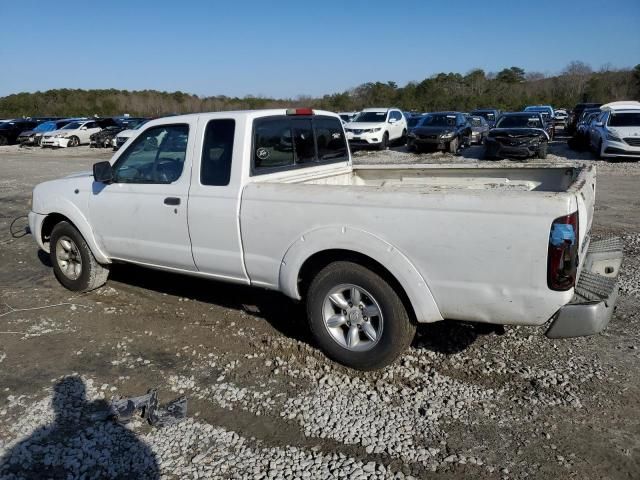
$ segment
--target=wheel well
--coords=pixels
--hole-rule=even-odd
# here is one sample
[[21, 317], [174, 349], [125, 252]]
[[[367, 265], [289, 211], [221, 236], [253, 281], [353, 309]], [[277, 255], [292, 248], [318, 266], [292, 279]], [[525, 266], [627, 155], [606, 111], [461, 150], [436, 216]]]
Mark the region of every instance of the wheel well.
[[330, 264], [337, 261], [347, 261], [355, 263], [367, 268], [385, 279], [400, 297], [410, 318], [415, 322], [415, 312], [407, 294], [404, 289], [391, 272], [378, 262], [369, 256], [354, 251], [339, 249], [331, 249], [318, 252], [309, 257], [303, 264], [298, 274], [298, 288], [300, 295], [304, 298], [311, 283], [316, 274], [325, 267]]
[[72, 226], [73, 224], [68, 218], [61, 214], [56, 213], [48, 214], [43, 222], [41, 230], [41, 237], [44, 244], [48, 244], [53, 229], [55, 225], [63, 221], [68, 221]]

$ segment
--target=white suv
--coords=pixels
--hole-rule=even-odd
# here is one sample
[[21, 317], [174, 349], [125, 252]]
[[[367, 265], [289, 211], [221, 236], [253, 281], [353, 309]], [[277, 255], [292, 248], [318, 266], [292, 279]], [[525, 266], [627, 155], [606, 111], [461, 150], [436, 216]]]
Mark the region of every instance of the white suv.
[[640, 102], [634, 101], [620, 101], [607, 104], [600, 107], [602, 112], [591, 125], [589, 133], [590, 147], [599, 158], [608, 158], [621, 156], [640, 157]]
[[375, 146], [382, 150], [386, 149], [390, 143], [398, 141], [403, 143], [407, 133], [407, 122], [401, 110], [396, 108], [369, 108], [361, 111], [345, 128], [346, 135], [350, 145], [355, 147], [360, 146]]

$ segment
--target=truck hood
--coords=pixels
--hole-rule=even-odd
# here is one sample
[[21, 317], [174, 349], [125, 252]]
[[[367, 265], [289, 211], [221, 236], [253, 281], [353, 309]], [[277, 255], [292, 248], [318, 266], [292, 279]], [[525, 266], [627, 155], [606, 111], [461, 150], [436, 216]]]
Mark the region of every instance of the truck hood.
[[64, 177], [62, 177], [66, 179], [70, 178], [74, 178], [89, 177], [93, 175], [93, 171], [82, 171], [78, 172], [75, 172]]

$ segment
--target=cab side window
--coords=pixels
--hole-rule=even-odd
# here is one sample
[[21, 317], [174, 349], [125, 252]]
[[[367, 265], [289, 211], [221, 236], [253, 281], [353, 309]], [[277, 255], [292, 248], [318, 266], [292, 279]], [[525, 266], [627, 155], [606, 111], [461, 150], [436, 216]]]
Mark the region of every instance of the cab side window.
[[187, 125], [165, 125], [150, 128], [141, 133], [119, 158], [114, 165], [114, 180], [118, 183], [139, 183], [166, 184], [174, 182], [179, 179], [182, 174], [186, 153], [189, 129]]
[[215, 186], [225, 186], [229, 184], [231, 171], [235, 129], [235, 120], [231, 119], [217, 119], [209, 121], [206, 128], [201, 161], [201, 165], [200, 180], [202, 185]]
[[399, 121], [402, 119], [402, 115], [401, 112], [397, 111], [391, 111], [390, 114], [389, 118], [390, 120], [393, 119], [397, 121]]

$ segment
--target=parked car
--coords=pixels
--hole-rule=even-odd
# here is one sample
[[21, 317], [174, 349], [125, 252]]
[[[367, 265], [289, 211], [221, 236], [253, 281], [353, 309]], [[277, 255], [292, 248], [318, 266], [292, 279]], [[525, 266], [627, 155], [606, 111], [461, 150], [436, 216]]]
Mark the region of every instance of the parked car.
[[497, 109], [475, 109], [468, 114], [471, 116], [479, 116], [484, 117], [491, 129], [494, 126], [501, 113], [501, 111]]
[[16, 143], [20, 133], [27, 130], [31, 130], [37, 126], [38, 122], [34, 120], [24, 119], [11, 119], [13, 120], [6, 121], [0, 124], [0, 145], [10, 145]]
[[347, 123], [351, 122], [353, 119], [357, 116], [358, 112], [339, 112], [338, 114], [343, 121]]
[[603, 104], [599, 103], [578, 103], [574, 108], [568, 118], [566, 130], [568, 134], [572, 135], [575, 131], [578, 122], [582, 113], [585, 109], [592, 108], [598, 108]]
[[499, 118], [495, 128], [491, 129], [486, 137], [484, 159], [496, 159], [502, 157], [508, 157], [525, 158], [533, 156], [542, 159], [546, 158], [548, 145], [550, 137], [545, 128], [545, 124], [541, 114], [537, 112], [519, 112], [515, 113], [505, 113]]
[[554, 123], [557, 125], [561, 125], [565, 129], [566, 125], [568, 118], [568, 114], [566, 110], [564, 109], [555, 109], [555, 116]]
[[32, 145], [39, 146], [43, 135], [49, 132], [60, 129], [72, 121], [85, 120], [83, 119], [62, 119], [58, 120], [44, 121], [31, 130], [28, 130], [21, 132], [16, 141], [21, 145], [27, 146]]
[[468, 121], [471, 126], [472, 131], [471, 140], [471, 144], [484, 144], [485, 139], [490, 129], [489, 125], [485, 118], [481, 116], [469, 116]]
[[60, 129], [45, 134], [41, 141], [41, 147], [75, 147], [84, 144], [89, 144], [91, 135], [98, 132], [108, 126], [112, 126], [116, 124], [114, 120], [110, 118], [99, 119], [76, 121], [71, 122]]
[[590, 131], [591, 123], [596, 120], [601, 113], [600, 108], [588, 108], [583, 111], [577, 124], [574, 133], [567, 141], [570, 148], [577, 150], [583, 150], [589, 148], [590, 142]]
[[349, 144], [355, 147], [363, 146], [367, 147], [372, 146], [382, 150], [386, 149], [390, 143], [399, 141], [404, 143], [407, 133], [407, 122], [401, 110], [394, 108], [368, 108], [359, 113], [345, 129]]
[[422, 120], [408, 135], [407, 140], [407, 148], [411, 151], [415, 151], [419, 153], [426, 150], [444, 150], [454, 154], [458, 153], [460, 147], [471, 145], [472, 128], [464, 114], [457, 112], [435, 112], [427, 115]]
[[97, 132], [90, 135], [90, 141], [89, 143], [90, 147], [99, 148], [112, 148], [115, 144], [115, 139], [118, 133], [119, 133], [126, 129], [126, 127], [122, 125], [112, 125], [114, 126], [109, 126]]
[[141, 127], [151, 119], [141, 119], [141, 121], [134, 126], [125, 130], [121, 131], [117, 133], [113, 143], [113, 150], [116, 151], [130, 138], [135, 134], [137, 129], [141, 128]]
[[[276, 290], [305, 303], [310, 329], [317, 345], [331, 358], [350, 367], [365, 370], [379, 368], [393, 362], [414, 338], [416, 324], [450, 319], [488, 323], [541, 326], [550, 321], [547, 336], [555, 338], [594, 334], [605, 329], [615, 306], [622, 247], [619, 240], [588, 241], [595, 203], [595, 166], [569, 164], [471, 169], [465, 165], [353, 165], [338, 115], [309, 109], [203, 113], [149, 121], [110, 161], [96, 163], [91, 173], [77, 174], [35, 186], [28, 225], [36, 243], [49, 254], [56, 277], [70, 291], [89, 291], [106, 283], [111, 262], [126, 262], [193, 276]], [[288, 130], [296, 148], [289, 152], [276, 149], [283, 130]]]
[[619, 101], [606, 104], [601, 106], [602, 113], [590, 124], [590, 146], [598, 158], [629, 157], [640, 157], [640, 102], [634, 101]]

